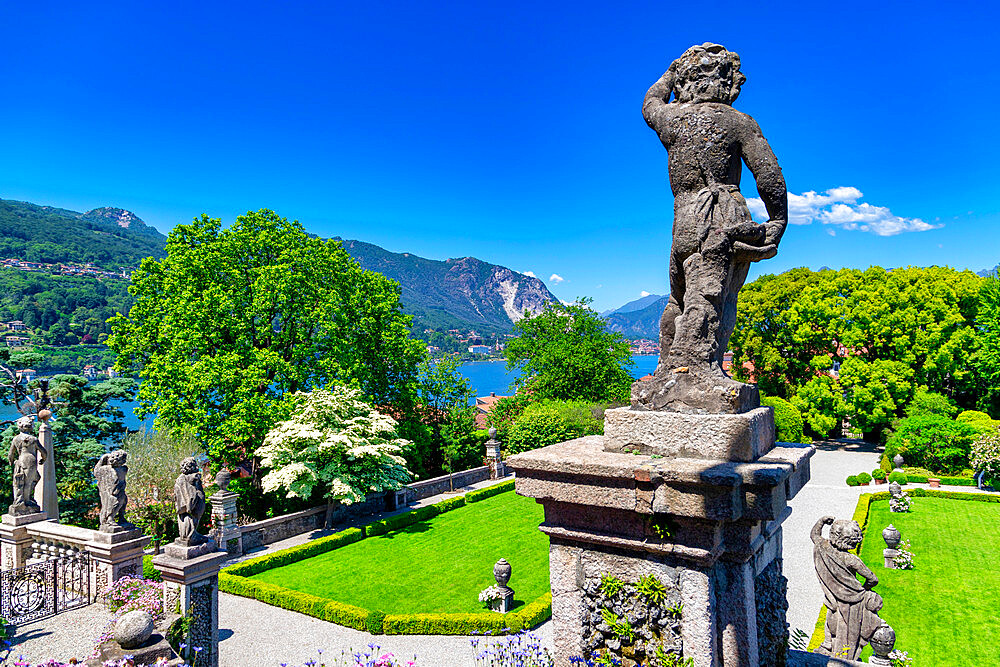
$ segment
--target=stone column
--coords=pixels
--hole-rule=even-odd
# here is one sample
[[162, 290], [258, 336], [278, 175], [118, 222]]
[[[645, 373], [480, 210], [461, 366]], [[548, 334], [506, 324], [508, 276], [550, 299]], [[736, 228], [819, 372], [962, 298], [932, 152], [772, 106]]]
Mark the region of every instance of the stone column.
[[100, 594], [113, 583], [124, 577], [142, 578], [143, 572], [142, 561], [145, 547], [149, 545], [151, 538], [138, 529], [111, 532], [93, 531], [91, 539], [85, 547], [91, 558], [91, 594], [95, 596]]
[[58, 521], [60, 516], [56, 483], [55, 464], [55, 453], [53, 445], [52, 429], [48, 422], [52, 415], [50, 410], [44, 409], [38, 412], [39, 426], [38, 439], [47, 452], [46, 460], [39, 469], [41, 478], [35, 489], [34, 500], [50, 520]]
[[238, 555], [243, 554], [241, 530], [237, 524], [237, 501], [240, 494], [227, 490], [219, 490], [210, 497], [212, 522], [213, 526], [211, 536], [217, 543], [221, 549], [232, 555]]
[[489, 430], [489, 439], [485, 444], [486, 454], [485, 458], [490, 471], [490, 479], [498, 479], [504, 477], [506, 474], [505, 466], [502, 458], [500, 442], [496, 440], [496, 429], [491, 427]]
[[[533, 497], [544, 506], [545, 519], [540, 528], [550, 537], [550, 567], [556, 666], [568, 667], [573, 656], [589, 657], [595, 651], [611, 651], [629, 667], [653, 654], [657, 647], [692, 658], [696, 667], [777, 667], [786, 664], [786, 580], [782, 574], [781, 524], [790, 512], [786, 502], [807, 482], [813, 447], [776, 442], [772, 409], [759, 408], [743, 414], [699, 415], [620, 408], [605, 412], [605, 436], [588, 436], [510, 457], [506, 464], [515, 471], [517, 494]], [[658, 580], [664, 591], [661, 604], [642, 603], [635, 587], [641, 578]], [[601, 584], [604, 577], [613, 577], [626, 585], [628, 593], [609, 597]], [[633, 636], [608, 626], [606, 611], [630, 626]]]
[[225, 551], [214, 551], [214, 543], [207, 544], [189, 548], [174, 544], [166, 545], [163, 553], [154, 557], [153, 564], [161, 573], [164, 584], [164, 608], [166, 613], [178, 613], [191, 618], [187, 636], [181, 640], [192, 650], [194, 646], [202, 648], [197, 658], [198, 667], [219, 667], [218, 642], [218, 575], [221, 565], [229, 557]]
[[0, 520], [0, 567], [4, 570], [10, 570], [23, 567], [31, 556], [34, 538], [28, 534], [28, 525], [46, 520], [46, 515], [41, 512], [24, 515], [12, 515], [8, 513], [3, 514]]

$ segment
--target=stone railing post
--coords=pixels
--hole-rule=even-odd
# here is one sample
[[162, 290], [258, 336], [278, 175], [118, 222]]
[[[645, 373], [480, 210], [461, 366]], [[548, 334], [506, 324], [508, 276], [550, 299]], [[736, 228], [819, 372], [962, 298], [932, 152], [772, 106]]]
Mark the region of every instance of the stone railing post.
[[[690, 414], [619, 409], [605, 412], [605, 435], [585, 437], [516, 455], [506, 462], [515, 472], [517, 494], [534, 498], [545, 507], [545, 520], [540, 529], [549, 536], [553, 627], [556, 667], [569, 667], [571, 658], [607, 650], [624, 656], [626, 640], [605, 630], [607, 613], [631, 622], [628, 652], [644, 660], [659, 648], [691, 658], [695, 667], [773, 667], [784, 665], [787, 645], [786, 580], [782, 573], [782, 522], [790, 512], [786, 502], [807, 482], [813, 447], [776, 443], [772, 409], [760, 408], [741, 414]], [[661, 589], [659, 604], [635, 610], [639, 579], [649, 585], [653, 577]], [[608, 576], [625, 586], [616, 593], [601, 583]]]
[[0, 565], [4, 571], [23, 567], [32, 555], [34, 539], [28, 532], [28, 528], [32, 524], [46, 520], [46, 514], [41, 512], [24, 515], [12, 515], [6, 512], [0, 520]]
[[189, 617], [188, 634], [181, 641], [188, 646], [188, 651], [183, 657], [192, 658], [194, 646], [200, 648], [197, 658], [198, 667], [219, 667], [218, 642], [218, 575], [221, 565], [229, 557], [225, 551], [214, 551], [214, 542], [210, 541], [206, 544], [193, 547], [186, 547], [174, 543], [166, 546], [163, 553], [153, 558], [153, 565], [160, 571], [164, 584], [164, 611]]
[[53, 445], [52, 428], [48, 422], [52, 415], [50, 410], [44, 409], [38, 412], [39, 426], [39, 432], [38, 436], [40, 443], [45, 449], [47, 453], [46, 461], [39, 468], [40, 480], [35, 488], [34, 497], [35, 501], [49, 520], [58, 521], [60, 517], [59, 510], [55, 468], [55, 453]]
[[216, 477], [216, 482], [220, 489], [209, 498], [211, 506], [212, 528], [211, 537], [216, 541], [220, 549], [232, 555], [239, 555], [243, 553], [241, 530], [237, 523], [237, 501], [240, 495], [227, 489], [232, 476], [226, 471], [221, 471]]
[[489, 439], [485, 444], [486, 454], [485, 458], [490, 471], [490, 479], [494, 480], [504, 477], [506, 473], [501, 451], [501, 443], [496, 440], [496, 429], [491, 427], [489, 430]]
[[99, 595], [115, 582], [125, 577], [143, 578], [142, 561], [145, 547], [149, 545], [151, 538], [138, 529], [115, 532], [93, 531], [91, 540], [86, 544], [86, 550], [91, 556], [91, 595]]

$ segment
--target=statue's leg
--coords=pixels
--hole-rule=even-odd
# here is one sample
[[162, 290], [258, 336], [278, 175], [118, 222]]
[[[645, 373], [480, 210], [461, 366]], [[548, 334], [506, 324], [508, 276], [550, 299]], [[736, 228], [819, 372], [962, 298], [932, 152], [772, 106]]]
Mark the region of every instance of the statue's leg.
[[670, 293], [667, 304], [660, 319], [659, 332], [660, 338], [659, 343], [660, 353], [657, 371], [667, 368], [667, 361], [674, 338], [676, 329], [675, 320], [682, 313], [684, 294], [684, 282], [683, 264], [673, 250], [670, 255], [669, 272]]
[[683, 313], [675, 319], [675, 333], [668, 362], [670, 367], [689, 366], [691, 370], [710, 371], [718, 343], [717, 336], [720, 326], [721, 305], [720, 300], [723, 290], [720, 258], [713, 253], [706, 252], [692, 255], [683, 264], [686, 286]]
[[833, 650], [836, 634], [836, 625], [835, 618], [838, 612], [827, 608], [827, 612], [824, 629], [824, 639], [820, 646], [816, 649], [816, 653], [824, 655], [833, 655]]
[[746, 279], [750, 264], [742, 262], [734, 265], [725, 294], [725, 298], [722, 304], [720, 329], [719, 334], [719, 346], [716, 352], [716, 363], [721, 370], [723, 358], [728, 349], [728, 344], [736, 323], [738, 294]]

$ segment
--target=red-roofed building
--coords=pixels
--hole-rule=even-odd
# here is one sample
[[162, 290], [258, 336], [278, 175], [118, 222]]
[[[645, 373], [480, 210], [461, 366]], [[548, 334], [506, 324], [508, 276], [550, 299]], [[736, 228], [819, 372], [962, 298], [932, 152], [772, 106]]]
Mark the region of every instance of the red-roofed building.
[[504, 398], [509, 398], [509, 396], [498, 396], [492, 391], [489, 396], [477, 397], [475, 405], [476, 409], [475, 421], [477, 429], [482, 429], [487, 428], [487, 416], [492, 410], [496, 402]]

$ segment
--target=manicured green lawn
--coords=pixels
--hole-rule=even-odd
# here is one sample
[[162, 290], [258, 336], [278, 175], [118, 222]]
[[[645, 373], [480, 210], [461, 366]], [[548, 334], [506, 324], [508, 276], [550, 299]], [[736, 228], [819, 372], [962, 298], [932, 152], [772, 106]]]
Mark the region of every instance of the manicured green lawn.
[[[897, 632], [896, 648], [909, 652], [915, 667], [947, 666], [951, 667], [1000, 665], [1000, 570], [1000, 504], [916, 496], [910, 513], [890, 513], [888, 501], [873, 502], [860, 557], [880, 577], [876, 590], [886, 601], [881, 615]], [[915, 566], [914, 570], [890, 570], [883, 567], [882, 551], [885, 547], [880, 531], [890, 523], [894, 524], [911, 543]], [[864, 655], [872, 654], [869, 647]]]
[[506, 492], [491, 498], [461, 507], [387, 535], [372, 537], [299, 562], [259, 573], [252, 578], [291, 589], [387, 613], [473, 612], [486, 610], [477, 597], [481, 590], [495, 583], [492, 573], [493, 564], [502, 556], [510, 562], [513, 573], [509, 584], [515, 591], [515, 608], [532, 601], [549, 591], [548, 538], [537, 529], [543, 518], [542, 508], [531, 499]]

